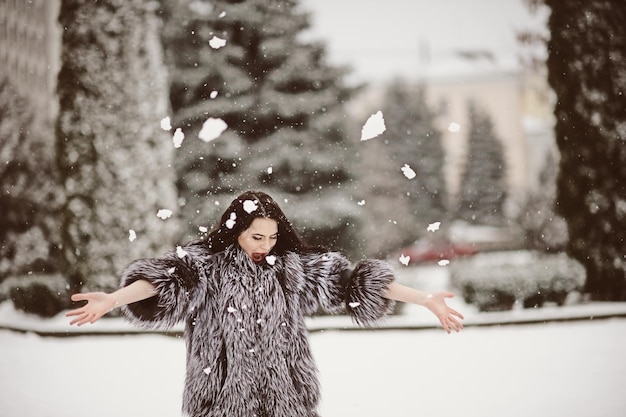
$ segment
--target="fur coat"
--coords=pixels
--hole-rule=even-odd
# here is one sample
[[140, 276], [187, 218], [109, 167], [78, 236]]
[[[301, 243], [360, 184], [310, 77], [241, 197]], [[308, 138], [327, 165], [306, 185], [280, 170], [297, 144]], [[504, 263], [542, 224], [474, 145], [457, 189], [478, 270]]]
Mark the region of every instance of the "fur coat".
[[353, 268], [345, 257], [335, 252], [307, 254], [290, 253], [256, 263], [237, 245], [214, 255], [210, 254], [202, 243], [187, 245], [176, 253], [170, 253], [160, 258], [142, 259], [133, 262], [123, 272], [120, 285], [125, 286], [139, 279], [149, 280], [156, 288], [157, 296], [122, 307], [124, 314], [131, 323], [146, 328], [168, 328], [180, 321], [185, 322], [186, 360], [186, 376], [182, 402], [183, 416], [195, 417], [315, 417], [320, 394], [316, 369], [308, 339], [304, 318], [321, 310], [331, 313], [346, 311], [360, 325], [371, 325], [390, 310], [392, 302], [381, 295], [394, 278], [390, 265], [378, 260], [361, 260]]

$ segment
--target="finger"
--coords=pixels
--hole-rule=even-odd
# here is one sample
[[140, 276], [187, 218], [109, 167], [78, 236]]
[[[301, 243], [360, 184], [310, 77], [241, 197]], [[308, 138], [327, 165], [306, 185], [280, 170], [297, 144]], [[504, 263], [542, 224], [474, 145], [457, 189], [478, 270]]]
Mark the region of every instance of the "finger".
[[65, 316], [68, 317], [79, 315], [85, 312], [84, 311], [81, 307], [81, 309], [76, 309], [66, 312]]
[[90, 294], [86, 293], [78, 293], [71, 295], [71, 300], [74, 301], [82, 301], [90, 299]]
[[70, 325], [78, 324], [80, 327], [80, 323], [83, 319], [84, 320], [85, 315], [83, 314], [80, 315], [80, 316], [73, 319], [70, 323]]
[[441, 322], [443, 328], [449, 335], [450, 333], [450, 329], [448, 324], [446, 320], [444, 319], [442, 319]]
[[455, 294], [451, 292], [444, 292], [443, 294], [444, 298], [454, 298], [455, 296]]
[[459, 312], [453, 309], [450, 309], [450, 313], [460, 318], [460, 319], [464, 319], [464, 316]]

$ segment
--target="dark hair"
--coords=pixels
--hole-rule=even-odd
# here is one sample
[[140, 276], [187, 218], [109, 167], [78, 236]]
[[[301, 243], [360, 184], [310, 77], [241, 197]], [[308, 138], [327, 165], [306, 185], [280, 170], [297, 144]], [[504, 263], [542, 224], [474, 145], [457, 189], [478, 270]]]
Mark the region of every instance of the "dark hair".
[[300, 238], [279, 206], [269, 195], [263, 192], [250, 190], [243, 193], [234, 199], [222, 215], [220, 222], [208, 236], [206, 241], [211, 252], [216, 253], [223, 251], [231, 245], [236, 244], [238, 236], [248, 228], [255, 218], [266, 218], [275, 220], [278, 225], [278, 237], [277, 242], [273, 249], [274, 254], [282, 255], [290, 251], [300, 253], [310, 252], [316, 250], [324, 250], [320, 247], [314, 247], [307, 244]]

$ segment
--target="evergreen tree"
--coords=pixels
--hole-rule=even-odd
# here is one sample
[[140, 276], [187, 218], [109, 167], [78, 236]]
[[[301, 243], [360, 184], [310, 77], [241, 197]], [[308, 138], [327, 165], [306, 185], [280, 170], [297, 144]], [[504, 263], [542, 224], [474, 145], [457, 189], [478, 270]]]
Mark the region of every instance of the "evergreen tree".
[[[364, 225], [369, 256], [384, 256], [391, 250], [407, 245], [423, 235], [429, 223], [445, 220], [447, 193], [443, 170], [444, 160], [444, 153], [441, 141], [441, 133], [437, 131], [434, 125], [434, 115], [427, 105], [423, 86], [414, 86], [403, 80], [397, 78], [387, 87], [382, 111], [384, 115], [386, 130], [382, 136], [365, 142], [361, 145], [363, 157], [362, 165], [365, 169], [362, 175], [361, 188], [366, 196], [365, 212], [368, 219], [375, 219]], [[413, 178], [409, 178], [403, 174], [402, 168], [407, 164], [417, 175]]]
[[558, 252], [563, 251], [568, 240], [567, 226], [564, 219], [555, 212], [556, 186], [556, 179], [558, 172], [558, 161], [553, 152], [549, 152], [539, 176], [539, 187], [529, 194], [525, 204], [520, 213], [519, 220], [525, 235], [526, 242], [530, 248], [547, 252]]
[[59, 267], [54, 263], [57, 256], [58, 236], [54, 213], [60, 203], [54, 166], [54, 155], [43, 150], [50, 147], [50, 139], [46, 134], [51, 128], [37, 119], [27, 101], [17, 93], [8, 80], [4, 79], [0, 81], [0, 253], [0, 281], [11, 275], [23, 275], [30, 273], [53, 272]]
[[504, 220], [503, 208], [506, 197], [505, 159], [502, 142], [495, 136], [492, 122], [488, 114], [479, 109], [475, 103], [470, 102], [468, 107], [469, 111], [469, 125], [467, 157], [463, 175], [461, 179], [458, 218], [472, 224], [495, 225], [502, 225]]
[[[224, 205], [244, 189], [261, 188], [283, 202], [286, 211], [306, 237], [335, 248], [347, 249], [352, 245], [355, 235], [355, 202], [351, 201], [350, 144], [345, 135], [343, 104], [354, 91], [341, 84], [347, 69], [331, 67], [326, 63], [323, 45], [303, 42], [297, 37], [309, 24], [307, 15], [297, 10], [295, 1], [270, 1], [258, 0], [201, 2], [184, 0], [175, 7], [163, 4], [166, 27], [164, 38], [172, 74], [171, 102], [176, 126], [182, 129], [186, 137], [177, 155], [178, 185], [183, 205], [182, 214], [189, 223], [189, 235], [197, 234], [197, 227], [216, 220]], [[219, 138], [209, 143], [198, 140], [198, 133], [207, 117], [222, 119], [229, 127]], [[215, 37], [226, 42], [223, 47], [216, 47], [211, 41]]]
[[[158, 21], [150, 10], [151, 2], [146, 0], [114, 0], [97, 2], [85, 0], [61, 0], [59, 20], [63, 29], [60, 71], [58, 77], [60, 111], [56, 127], [58, 167], [66, 196], [61, 215], [63, 258], [71, 287], [75, 290], [81, 286], [113, 288], [118, 285], [115, 274], [133, 259], [169, 249], [174, 225], [172, 220], [162, 220], [156, 216], [158, 209], [175, 210], [176, 198], [171, 160], [172, 145], [167, 136], [159, 127], [159, 121], [167, 112], [167, 86], [158, 33]], [[132, 240], [130, 229], [135, 232], [136, 240]]]
[[556, 137], [561, 156], [557, 188], [558, 211], [566, 220], [569, 232], [568, 253], [584, 265], [587, 272], [586, 292], [595, 300], [626, 301], [626, 260], [623, 255], [626, 244], [626, 113], [626, 4], [621, 0], [562, 1], [545, 0], [551, 11], [548, 25], [551, 35], [548, 45], [548, 80], [556, 94], [555, 118], [556, 122]]

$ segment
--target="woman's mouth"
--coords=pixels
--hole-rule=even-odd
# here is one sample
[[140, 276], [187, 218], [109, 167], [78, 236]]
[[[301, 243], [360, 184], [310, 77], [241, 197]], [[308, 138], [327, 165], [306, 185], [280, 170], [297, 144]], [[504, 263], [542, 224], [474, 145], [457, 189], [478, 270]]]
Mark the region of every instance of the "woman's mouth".
[[253, 261], [257, 263], [262, 261], [265, 258], [266, 254], [267, 253], [252, 253], [251, 257]]

